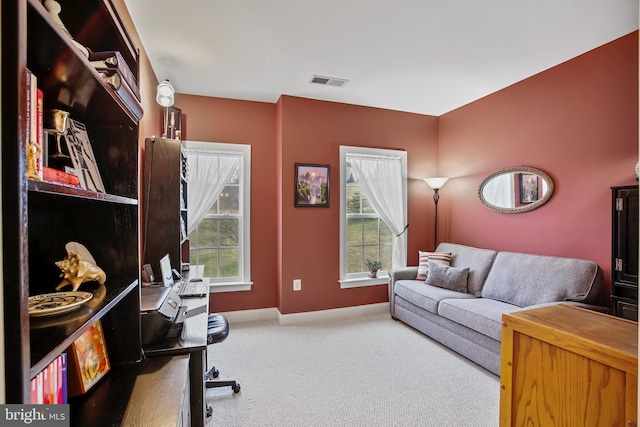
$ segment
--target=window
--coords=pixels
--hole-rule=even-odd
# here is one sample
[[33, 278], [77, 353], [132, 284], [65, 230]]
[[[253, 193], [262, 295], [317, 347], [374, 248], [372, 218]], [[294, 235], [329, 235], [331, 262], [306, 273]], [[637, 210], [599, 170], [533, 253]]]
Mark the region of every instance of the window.
[[204, 276], [209, 278], [212, 292], [246, 290], [250, 289], [250, 205], [250, 146], [235, 144], [209, 143], [185, 141], [185, 151], [188, 161], [188, 223], [190, 254], [190, 265], [204, 266]]
[[[375, 149], [343, 146], [340, 150], [341, 166], [341, 215], [340, 282], [342, 288], [385, 283], [387, 269], [406, 265], [406, 237], [404, 233], [406, 222], [406, 155], [405, 151]], [[368, 270], [365, 265], [366, 259], [378, 260], [383, 264], [376, 280], [368, 278]]]

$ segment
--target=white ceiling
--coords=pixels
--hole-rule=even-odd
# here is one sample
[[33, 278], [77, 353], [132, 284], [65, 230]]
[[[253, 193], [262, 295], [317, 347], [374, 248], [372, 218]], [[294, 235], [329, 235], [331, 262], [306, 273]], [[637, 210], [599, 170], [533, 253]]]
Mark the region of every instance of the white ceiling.
[[[281, 94], [433, 115], [437, 116], [475, 100], [636, 30], [638, 26], [638, 0], [252, 0], [125, 0], [158, 80], [169, 79], [179, 93], [276, 103]], [[348, 83], [341, 88], [308, 83], [314, 75], [348, 79]]]

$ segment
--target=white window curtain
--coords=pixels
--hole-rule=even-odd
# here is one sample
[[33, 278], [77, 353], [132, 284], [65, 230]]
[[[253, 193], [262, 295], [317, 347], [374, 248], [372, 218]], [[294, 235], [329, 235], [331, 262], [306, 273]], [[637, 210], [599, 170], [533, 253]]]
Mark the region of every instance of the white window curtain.
[[240, 153], [216, 151], [199, 148], [190, 148], [184, 148], [187, 158], [187, 175], [188, 187], [187, 204], [188, 226], [187, 230], [188, 234], [194, 231], [213, 206], [234, 171], [238, 166], [241, 157]]
[[366, 155], [347, 153], [346, 158], [356, 172], [362, 190], [374, 209], [394, 235], [392, 243], [392, 268], [398, 268], [406, 266], [407, 259], [406, 246], [405, 220], [406, 216], [404, 207], [402, 166], [400, 157]]

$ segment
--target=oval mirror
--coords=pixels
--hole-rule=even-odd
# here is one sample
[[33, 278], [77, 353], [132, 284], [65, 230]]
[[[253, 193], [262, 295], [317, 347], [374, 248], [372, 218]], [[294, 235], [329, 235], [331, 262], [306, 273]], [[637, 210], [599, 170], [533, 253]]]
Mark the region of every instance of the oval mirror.
[[530, 167], [513, 167], [503, 169], [492, 174], [483, 180], [478, 190], [478, 196], [483, 204], [490, 209], [502, 213], [520, 213], [533, 210], [541, 206], [549, 200], [554, 190], [554, 184], [550, 176], [538, 169]]

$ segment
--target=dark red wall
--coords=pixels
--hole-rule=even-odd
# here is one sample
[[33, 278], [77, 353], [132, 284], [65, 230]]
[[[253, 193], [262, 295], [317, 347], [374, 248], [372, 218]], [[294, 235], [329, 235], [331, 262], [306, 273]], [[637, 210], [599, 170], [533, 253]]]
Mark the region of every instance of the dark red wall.
[[[176, 104], [184, 113], [184, 139], [252, 144], [252, 243], [251, 260], [254, 285], [252, 291], [214, 294], [211, 309], [221, 311], [276, 307], [284, 314], [359, 305], [387, 301], [386, 285], [342, 290], [339, 285], [339, 145], [400, 149], [408, 151], [408, 202], [409, 206], [408, 263], [417, 264], [417, 250], [431, 250], [433, 235], [433, 193], [421, 178], [440, 175], [452, 177], [441, 191], [439, 239], [481, 247], [592, 259], [606, 271], [608, 280], [610, 269], [611, 186], [635, 183], [634, 167], [638, 159], [638, 36], [636, 32], [465, 106], [438, 117], [285, 96], [274, 104], [185, 95], [176, 96]], [[536, 167], [548, 173], [555, 180], [556, 192], [548, 204], [532, 212], [512, 215], [495, 213], [485, 208], [477, 199], [477, 189], [484, 177], [501, 168], [523, 165]], [[293, 208], [294, 165], [298, 162], [330, 164], [330, 208]], [[302, 279], [302, 290], [294, 293], [291, 280]]]
[[276, 241], [276, 209], [277, 205], [276, 192], [277, 187], [276, 182], [275, 122], [276, 104], [254, 102], [178, 94], [174, 105], [181, 109], [183, 114], [183, 140], [245, 144], [251, 145], [252, 166], [251, 171], [251, 268], [254, 285], [250, 291], [214, 294], [210, 307], [212, 311], [226, 311], [272, 307], [277, 306], [276, 271]]
[[[635, 184], [634, 166], [638, 160], [638, 32], [626, 36], [477, 101], [439, 117], [439, 164], [441, 174], [452, 178], [441, 191], [442, 235], [449, 241], [487, 248], [592, 259], [604, 269], [608, 280], [610, 273], [611, 235], [611, 186]], [[502, 168], [524, 165], [538, 168], [548, 173], [555, 182], [556, 190], [550, 201], [540, 209], [520, 214], [502, 214], [490, 211], [479, 202], [476, 193], [479, 185], [486, 176]]]
[[[340, 290], [339, 279], [340, 178], [339, 147], [345, 145], [405, 150], [408, 154], [408, 217], [409, 227], [408, 250], [410, 262], [417, 263], [417, 252], [427, 239], [429, 228], [424, 215], [432, 192], [421, 179], [436, 173], [437, 117], [284, 96], [279, 100], [281, 136], [279, 141], [282, 165], [280, 220], [279, 274], [281, 286], [280, 310], [283, 314], [383, 302], [388, 300], [386, 285]], [[317, 163], [330, 165], [330, 208], [294, 208], [294, 163]], [[302, 279], [302, 290], [293, 292], [292, 281], [297, 278]]]

